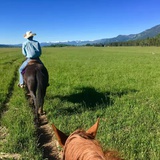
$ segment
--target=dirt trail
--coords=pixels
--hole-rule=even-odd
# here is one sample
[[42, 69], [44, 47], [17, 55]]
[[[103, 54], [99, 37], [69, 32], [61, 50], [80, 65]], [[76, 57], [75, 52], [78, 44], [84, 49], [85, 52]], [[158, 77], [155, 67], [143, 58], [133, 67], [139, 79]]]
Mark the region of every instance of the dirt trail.
[[[42, 151], [43, 159], [50, 160], [60, 160], [60, 151], [58, 150], [59, 146], [58, 142], [57, 141], [53, 132], [53, 130], [51, 126], [48, 122], [46, 115], [45, 114], [41, 116], [40, 115], [39, 122], [39, 127], [37, 128], [37, 132], [38, 148]], [[16, 154], [6, 153], [0, 152], [0, 160], [9, 159], [21, 160], [22, 158], [20, 154]], [[6, 128], [1, 126], [0, 127], [0, 142], [1, 140], [0, 146], [1, 148], [1, 145], [2, 141], [6, 141], [6, 136], [8, 133]]]
[[52, 160], [60, 160], [60, 157], [58, 149], [58, 143], [53, 132], [53, 130], [51, 126], [48, 122], [46, 115], [41, 115], [43, 116], [40, 116], [39, 120], [40, 128], [39, 126], [37, 130], [38, 134], [38, 147], [42, 150], [43, 154], [43, 158], [45, 159]]
[[[57, 142], [53, 133], [53, 131], [50, 124], [48, 122], [46, 115], [42, 115], [41, 117], [40, 115], [39, 124], [40, 126], [37, 128], [37, 132], [38, 146], [41, 150], [43, 155], [43, 158], [49, 160], [60, 160], [60, 157], [58, 149], [59, 147], [58, 142]], [[1, 119], [3, 114], [7, 109], [7, 104], [12, 96], [14, 89], [14, 84], [16, 83], [18, 75], [17, 71], [18, 69], [18, 65], [15, 69], [13, 78], [12, 78], [8, 88], [8, 93], [6, 96], [6, 98], [2, 104], [1, 109], [0, 115], [0, 119]], [[21, 155], [15, 153], [15, 154], [6, 153], [0, 152], [0, 160], [3, 159], [13, 159], [18, 160], [22, 158]], [[1, 126], [0, 127], [0, 140], [1, 142], [6, 140], [5, 138], [8, 133], [6, 128]], [[27, 97], [29, 96], [26, 96], [27, 100], [28, 99]], [[0, 146], [1, 148], [1, 144], [0, 142]]]

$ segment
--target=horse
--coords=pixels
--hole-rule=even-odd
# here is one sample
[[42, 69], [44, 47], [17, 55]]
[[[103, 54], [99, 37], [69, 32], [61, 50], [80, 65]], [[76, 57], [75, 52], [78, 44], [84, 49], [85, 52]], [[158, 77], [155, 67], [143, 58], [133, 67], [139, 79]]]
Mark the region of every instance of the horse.
[[52, 126], [53, 130], [58, 141], [63, 150], [62, 151], [62, 160], [122, 160], [119, 153], [116, 151], [111, 150], [103, 151], [103, 150], [100, 144], [95, 138], [98, 129], [99, 123], [99, 118], [96, 123], [86, 131], [85, 130], [81, 130], [79, 129], [75, 131], [69, 136], [65, 135], [63, 132], [56, 128], [56, 127], [53, 123]]
[[34, 105], [35, 110], [35, 118], [38, 124], [38, 120], [39, 116], [40, 115], [44, 113], [43, 110], [44, 98], [46, 94], [46, 90], [49, 84], [48, 85], [48, 81], [49, 77], [48, 72], [45, 66], [37, 60], [31, 60], [27, 65], [23, 72], [22, 71], [23, 75], [24, 83], [27, 89], [28, 94], [26, 95], [29, 95]]

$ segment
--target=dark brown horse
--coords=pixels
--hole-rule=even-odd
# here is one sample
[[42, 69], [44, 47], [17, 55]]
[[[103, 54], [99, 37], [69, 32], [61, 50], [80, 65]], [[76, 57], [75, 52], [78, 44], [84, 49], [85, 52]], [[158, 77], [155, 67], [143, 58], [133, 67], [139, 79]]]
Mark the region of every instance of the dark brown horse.
[[63, 149], [63, 153], [62, 158], [64, 160], [122, 160], [119, 155], [117, 151], [114, 151], [108, 150], [104, 152], [98, 141], [95, 140], [95, 138], [98, 128], [99, 122], [99, 118], [96, 123], [89, 129], [87, 131], [81, 130], [77, 130], [74, 132], [69, 136], [67, 136], [62, 132], [56, 128], [54, 124], [52, 124], [52, 127], [54, 131], [60, 145]]
[[35, 109], [35, 117], [37, 122], [38, 120], [38, 116], [42, 114], [43, 114], [43, 110], [44, 98], [46, 94], [46, 90], [48, 85], [48, 78], [49, 80], [48, 72], [44, 65], [40, 63], [36, 60], [31, 60], [28, 64], [23, 72], [23, 76], [24, 80], [28, 93], [28, 94], [33, 102]]

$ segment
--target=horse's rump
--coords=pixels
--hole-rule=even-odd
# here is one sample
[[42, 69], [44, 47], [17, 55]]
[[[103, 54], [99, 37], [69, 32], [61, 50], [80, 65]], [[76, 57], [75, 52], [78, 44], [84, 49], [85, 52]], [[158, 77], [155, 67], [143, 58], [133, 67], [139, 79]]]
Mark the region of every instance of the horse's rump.
[[48, 72], [44, 65], [42, 64], [37, 60], [31, 60], [26, 67], [23, 75], [24, 81], [28, 91], [28, 96], [29, 94], [33, 102], [35, 109], [35, 113], [37, 118], [35, 119], [38, 119], [38, 113], [43, 113], [43, 109], [44, 99], [46, 93], [46, 89], [48, 85], [48, 78], [49, 80]]
[[48, 86], [47, 82], [48, 84], [49, 75], [48, 77], [48, 72], [45, 66], [42, 64], [37, 60], [31, 60], [26, 67], [23, 72], [23, 74], [24, 82], [27, 83], [28, 79], [32, 78], [32, 81], [38, 82], [42, 83], [44, 87], [46, 87], [46, 83]]

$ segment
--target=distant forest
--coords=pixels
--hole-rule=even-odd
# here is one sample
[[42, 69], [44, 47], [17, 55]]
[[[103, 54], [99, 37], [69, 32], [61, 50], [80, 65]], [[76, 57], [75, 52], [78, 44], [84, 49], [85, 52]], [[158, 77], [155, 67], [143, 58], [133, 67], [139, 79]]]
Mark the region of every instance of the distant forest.
[[142, 40], [135, 40], [123, 42], [119, 42], [103, 43], [91, 44], [87, 44], [87, 46], [98, 46], [96, 47], [100, 46], [98, 47], [103, 46], [160, 46], [160, 35], [159, 33], [156, 37], [144, 39]]

